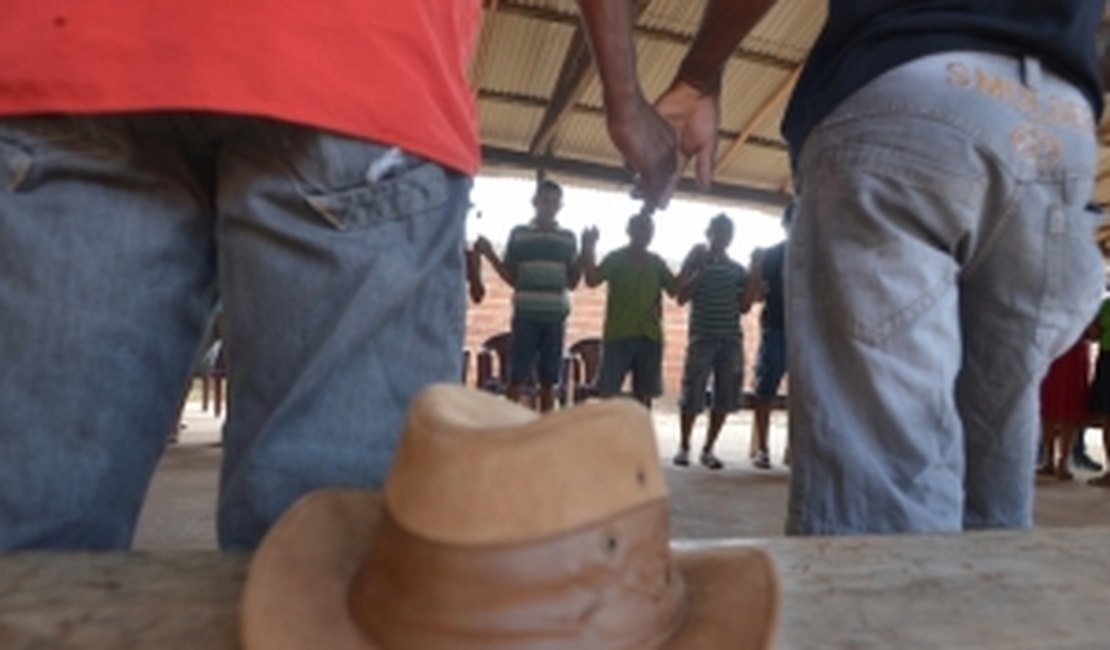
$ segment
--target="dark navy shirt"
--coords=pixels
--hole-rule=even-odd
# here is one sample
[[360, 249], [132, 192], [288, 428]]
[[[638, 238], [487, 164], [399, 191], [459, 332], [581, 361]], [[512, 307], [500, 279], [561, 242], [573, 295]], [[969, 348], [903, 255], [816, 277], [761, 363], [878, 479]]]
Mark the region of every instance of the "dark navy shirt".
[[767, 288], [764, 307], [761, 313], [761, 325], [763, 329], [785, 330], [784, 313], [784, 298], [783, 273], [785, 250], [785, 241], [780, 243], [764, 251], [760, 271]]
[[880, 74], [909, 61], [938, 52], [964, 50], [1036, 55], [1048, 69], [1076, 84], [1088, 97], [1097, 115], [1101, 115], [1102, 101], [1096, 38], [1106, 0], [828, 0], [828, 20], [811, 53], [784, 120], [783, 131], [795, 159], [807, 135], [844, 99]]

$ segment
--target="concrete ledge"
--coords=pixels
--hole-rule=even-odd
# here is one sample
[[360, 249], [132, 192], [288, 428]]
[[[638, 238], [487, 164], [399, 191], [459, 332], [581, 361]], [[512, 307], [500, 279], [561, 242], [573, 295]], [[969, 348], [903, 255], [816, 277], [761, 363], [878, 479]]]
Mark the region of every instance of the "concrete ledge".
[[[996, 532], [949, 536], [775, 539], [758, 541], [680, 542], [679, 546], [737, 544], [762, 548], [774, 557], [784, 593], [778, 648], [1106, 648], [1106, 613], [1110, 611], [1110, 528], [1040, 530], [1029, 533]], [[133, 648], [230, 650], [237, 647], [237, 609], [248, 557], [209, 551], [123, 554], [0, 554], [0, 644], [7, 650], [54, 648], [99, 650]]]

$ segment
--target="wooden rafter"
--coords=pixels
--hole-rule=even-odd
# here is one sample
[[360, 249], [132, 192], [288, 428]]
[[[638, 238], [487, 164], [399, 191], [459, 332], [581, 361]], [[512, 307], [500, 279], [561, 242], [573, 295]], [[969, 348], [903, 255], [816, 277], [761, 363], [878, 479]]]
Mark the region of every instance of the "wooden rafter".
[[[566, 55], [564, 59], [551, 101], [548, 105], [529, 147], [529, 152], [533, 155], [539, 155], [549, 149], [562, 123], [581, 99], [586, 90], [597, 75], [597, 70], [593, 63], [586, 31], [580, 23], [576, 28]], [[634, 20], [635, 25], [649, 5], [651, 0], [636, 0]]]
[[589, 47], [584, 30], [580, 27], [576, 29], [561, 69], [554, 93], [546, 109], [529, 147], [529, 152], [533, 155], [538, 155], [548, 149], [564, 119], [579, 101], [596, 73], [591, 61]]
[[752, 138], [755, 132], [767, 117], [787, 99], [794, 87], [801, 73], [803, 66], [799, 64], [787, 79], [759, 109], [742, 129], [737, 137], [733, 142], [718, 158], [714, 169], [719, 170], [745, 146]]

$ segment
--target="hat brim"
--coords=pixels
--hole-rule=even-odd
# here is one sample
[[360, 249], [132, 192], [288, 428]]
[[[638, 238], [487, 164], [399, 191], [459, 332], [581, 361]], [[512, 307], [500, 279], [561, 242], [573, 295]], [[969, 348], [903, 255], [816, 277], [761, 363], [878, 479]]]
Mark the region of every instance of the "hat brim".
[[[303, 650], [307, 648], [327, 648], [337, 650], [387, 650], [367, 640], [352, 620], [347, 603], [350, 583], [367, 554], [382, 505], [379, 493], [335, 489], [315, 492], [298, 501], [269, 531], [251, 561], [243, 596], [240, 633], [245, 650]], [[659, 650], [757, 650], [771, 647], [778, 621], [779, 589], [771, 558], [759, 549], [723, 547], [706, 550], [675, 550], [675, 565], [687, 584], [688, 615], [680, 630]]]

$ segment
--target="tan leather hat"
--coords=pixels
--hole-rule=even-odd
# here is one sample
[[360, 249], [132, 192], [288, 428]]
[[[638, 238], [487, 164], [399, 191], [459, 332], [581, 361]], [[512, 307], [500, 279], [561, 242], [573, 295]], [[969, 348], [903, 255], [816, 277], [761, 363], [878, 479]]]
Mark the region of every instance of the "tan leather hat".
[[247, 650], [323, 649], [416, 650], [723, 650], [771, 647], [778, 614], [778, 588], [771, 560], [762, 551], [734, 546], [703, 550], [671, 550], [666, 491], [650, 415], [633, 401], [602, 401], [543, 417], [491, 395], [453, 386], [436, 386], [420, 394], [412, 405], [393, 468], [382, 493], [345, 490], [322, 490], [300, 500], [272, 527], [253, 558], [246, 583], [241, 620], [242, 639]]

